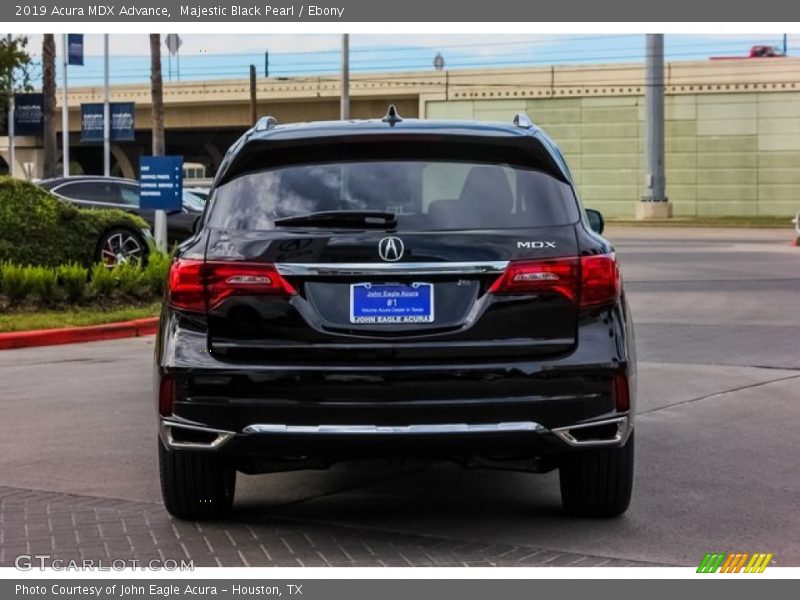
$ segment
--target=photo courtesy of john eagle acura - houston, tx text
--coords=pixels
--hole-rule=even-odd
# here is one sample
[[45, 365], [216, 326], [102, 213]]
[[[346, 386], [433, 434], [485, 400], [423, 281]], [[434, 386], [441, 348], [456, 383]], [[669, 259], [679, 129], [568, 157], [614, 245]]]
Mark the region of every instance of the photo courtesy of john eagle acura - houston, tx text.
[[453, 460], [464, 465], [541, 473], [558, 469], [563, 507], [569, 514], [612, 518], [628, 509], [633, 484], [636, 363], [631, 320], [614, 250], [602, 236], [602, 215], [582, 208], [567, 164], [555, 143], [523, 113], [505, 123], [403, 119], [392, 105], [383, 118], [285, 125], [264, 116], [231, 147], [219, 168], [205, 211], [194, 235], [180, 246], [173, 261], [155, 351], [156, 400], [159, 417], [159, 459], [163, 499], [169, 513], [187, 519], [220, 518], [231, 510], [237, 475], [324, 468], [343, 460], [381, 457]]

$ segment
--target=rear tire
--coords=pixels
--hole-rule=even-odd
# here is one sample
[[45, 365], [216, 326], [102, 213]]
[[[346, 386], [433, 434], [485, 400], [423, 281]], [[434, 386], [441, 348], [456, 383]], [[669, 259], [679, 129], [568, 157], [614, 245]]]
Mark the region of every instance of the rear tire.
[[162, 495], [165, 507], [170, 514], [180, 519], [195, 520], [211, 520], [224, 518], [230, 513], [235, 493], [236, 471], [223, 457], [213, 452], [169, 449], [159, 439], [159, 465]]
[[615, 517], [624, 513], [629, 506], [632, 494], [634, 465], [634, 437], [632, 431], [625, 446], [618, 448], [597, 448], [576, 451], [566, 456], [560, 467], [560, 488], [563, 508], [571, 515], [583, 517]]

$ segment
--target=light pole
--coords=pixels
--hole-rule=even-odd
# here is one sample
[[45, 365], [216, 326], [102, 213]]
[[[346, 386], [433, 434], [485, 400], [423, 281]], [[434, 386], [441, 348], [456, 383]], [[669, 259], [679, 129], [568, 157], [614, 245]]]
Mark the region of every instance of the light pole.
[[110, 137], [111, 129], [110, 114], [109, 55], [109, 34], [104, 34], [104, 94], [103, 117], [103, 154], [104, 174], [106, 177], [110, 176], [111, 163], [110, 158]]
[[257, 102], [257, 98], [256, 69], [255, 65], [251, 64], [249, 70], [249, 81], [250, 103], [251, 126], [255, 125], [258, 119]]
[[63, 54], [62, 97], [62, 151], [63, 173], [64, 177], [68, 177], [70, 173], [69, 154], [69, 116], [67, 102], [67, 95], [68, 79], [67, 75], [69, 55], [68, 34], [63, 34]]
[[666, 196], [664, 130], [664, 75], [663, 34], [646, 34], [646, 63], [645, 86], [646, 121], [645, 134], [646, 170], [646, 192], [637, 206], [636, 215], [638, 219], [659, 219], [671, 217], [672, 209]]
[[341, 81], [341, 93], [340, 116], [341, 120], [348, 120], [350, 117], [349, 70], [349, 34], [343, 34], [342, 38]]

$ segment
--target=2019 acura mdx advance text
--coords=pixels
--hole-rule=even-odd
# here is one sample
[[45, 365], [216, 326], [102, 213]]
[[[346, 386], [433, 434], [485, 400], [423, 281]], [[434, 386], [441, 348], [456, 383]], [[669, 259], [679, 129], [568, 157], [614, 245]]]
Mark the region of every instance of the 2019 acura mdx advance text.
[[232, 506], [237, 471], [250, 474], [326, 467], [338, 461], [370, 457], [414, 457], [454, 460], [469, 466], [544, 472], [559, 468], [563, 507], [572, 515], [615, 516], [627, 510], [632, 491], [636, 370], [631, 319], [612, 246], [601, 235], [603, 217], [580, 206], [567, 165], [553, 141], [522, 114], [509, 124], [401, 119], [392, 107], [384, 119], [281, 125], [266, 117], [234, 144], [221, 164], [198, 232], [178, 249], [173, 264], [155, 352], [161, 483], [165, 505], [174, 516], [198, 519], [223, 517]]

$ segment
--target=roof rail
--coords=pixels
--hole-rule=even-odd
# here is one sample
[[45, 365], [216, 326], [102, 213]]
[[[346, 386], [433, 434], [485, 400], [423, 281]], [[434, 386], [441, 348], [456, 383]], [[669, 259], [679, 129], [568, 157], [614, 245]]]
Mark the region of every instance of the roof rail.
[[259, 118], [254, 127], [255, 131], [263, 131], [268, 130], [274, 127], [278, 124], [278, 120], [272, 116], [266, 116]]
[[513, 120], [513, 124], [518, 127], [523, 128], [529, 129], [533, 127], [533, 123], [526, 113], [518, 113]]

